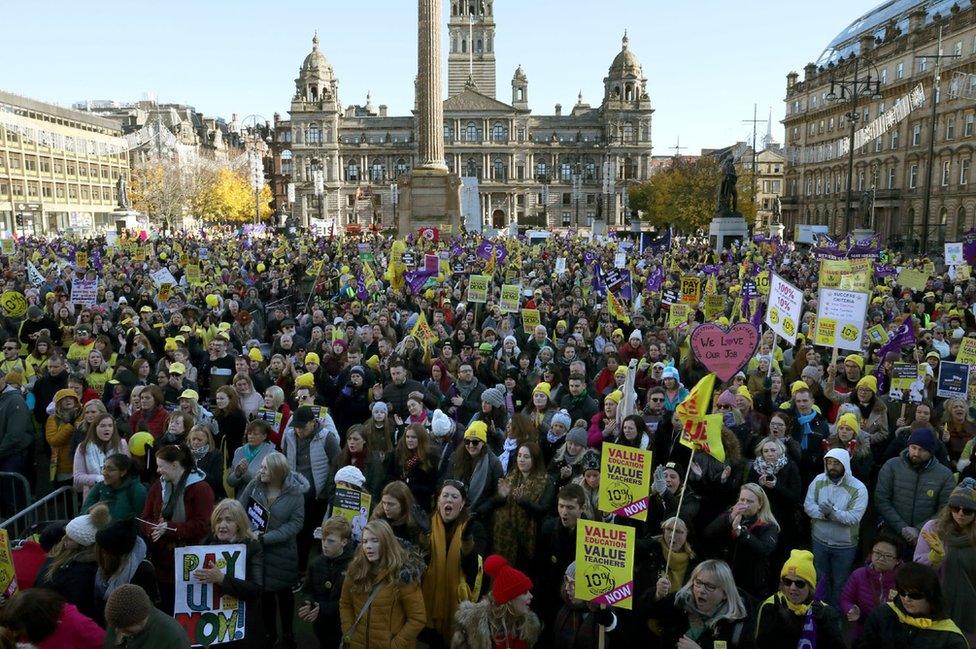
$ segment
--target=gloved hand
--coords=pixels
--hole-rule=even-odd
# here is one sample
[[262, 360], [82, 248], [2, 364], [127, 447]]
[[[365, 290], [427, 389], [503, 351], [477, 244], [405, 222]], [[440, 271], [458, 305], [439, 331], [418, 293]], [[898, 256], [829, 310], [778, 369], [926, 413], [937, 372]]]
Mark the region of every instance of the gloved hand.
[[662, 465], [660, 465], [654, 470], [651, 486], [651, 492], [658, 494], [663, 494], [666, 490], [666, 484], [664, 476], [664, 469]]
[[945, 555], [945, 551], [943, 543], [940, 537], [935, 533], [922, 530], [921, 537], [926, 541], [929, 546], [929, 557], [930, 563], [934, 566], [939, 566], [944, 561]]
[[341, 391], [341, 394], [345, 396], [351, 396], [353, 390], [352, 386], [347, 384]]

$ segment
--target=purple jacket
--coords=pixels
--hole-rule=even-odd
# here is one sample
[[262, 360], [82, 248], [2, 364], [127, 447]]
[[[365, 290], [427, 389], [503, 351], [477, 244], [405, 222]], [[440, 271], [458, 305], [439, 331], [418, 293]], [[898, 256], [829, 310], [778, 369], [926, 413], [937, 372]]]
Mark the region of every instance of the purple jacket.
[[869, 562], [864, 566], [859, 568], [852, 573], [845, 584], [839, 602], [841, 616], [846, 619], [848, 613], [853, 606], [857, 605], [860, 610], [860, 615], [857, 621], [851, 624], [852, 641], [861, 635], [862, 626], [874, 608], [893, 599], [895, 588], [895, 580], [898, 568], [882, 573], [872, 569]]

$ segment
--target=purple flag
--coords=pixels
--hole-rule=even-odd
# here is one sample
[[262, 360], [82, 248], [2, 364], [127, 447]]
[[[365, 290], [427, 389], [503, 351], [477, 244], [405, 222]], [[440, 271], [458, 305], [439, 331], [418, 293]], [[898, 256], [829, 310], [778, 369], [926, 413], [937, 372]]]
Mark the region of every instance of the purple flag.
[[865, 258], [876, 259], [880, 253], [881, 247], [881, 241], [880, 234], [876, 234], [860, 241], [853, 241], [853, 236], [847, 254], [848, 258], [856, 259]]
[[362, 301], [366, 301], [369, 296], [365, 283], [365, 282], [361, 268], [357, 273], [357, 283], [356, 290], [357, 298]]
[[94, 268], [98, 270], [102, 270], [101, 249], [97, 246], [92, 253], [92, 263]]
[[594, 272], [592, 282], [592, 289], [602, 300], [606, 295], [606, 285], [603, 280], [601, 264], [597, 262], [594, 268]]
[[704, 265], [701, 270], [704, 274], [709, 275], [718, 275], [720, 271], [720, 267], [717, 265]]
[[874, 275], [879, 278], [897, 275], [897, 270], [894, 266], [890, 265], [879, 264], [874, 266]]
[[421, 269], [422, 270], [407, 271], [404, 275], [407, 286], [411, 294], [417, 294], [423, 287], [431, 276], [431, 275], [428, 271]]
[[879, 358], [883, 360], [886, 354], [890, 352], [900, 352], [903, 347], [915, 344], [916, 340], [913, 318], [907, 318], [898, 328], [894, 334], [890, 337], [888, 342], [883, 345], [878, 352]]
[[589, 251], [585, 251], [583, 256], [584, 260], [584, 267], [590, 267], [597, 259], [597, 255], [594, 253]]
[[497, 243], [493, 243], [489, 241], [484, 241], [476, 248], [476, 254], [480, 257], [486, 260], [490, 259], [491, 254], [494, 253], [496, 259], [496, 263], [500, 264], [504, 263], [507, 256], [507, 250], [503, 244]]
[[646, 283], [646, 290], [653, 292], [657, 292], [661, 290], [664, 280], [664, 272], [662, 267], [658, 266], [648, 276]]
[[974, 228], [965, 233], [963, 239], [963, 256], [970, 266], [976, 266], [976, 228]]
[[750, 292], [743, 287], [741, 305], [741, 313], [743, 318], [747, 321], [752, 322], [752, 314]]
[[756, 329], [761, 332], [762, 330], [762, 326], [765, 309], [764, 310], [762, 302], [757, 302], [755, 310], [752, 315], [751, 322]]

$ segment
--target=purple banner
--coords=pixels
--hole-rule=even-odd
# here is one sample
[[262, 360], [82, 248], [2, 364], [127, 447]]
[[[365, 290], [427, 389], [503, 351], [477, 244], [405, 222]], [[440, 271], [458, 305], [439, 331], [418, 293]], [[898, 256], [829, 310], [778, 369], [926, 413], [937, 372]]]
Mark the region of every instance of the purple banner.
[[913, 318], [907, 318], [903, 323], [890, 338], [888, 342], [883, 345], [878, 352], [878, 356], [883, 360], [886, 354], [890, 352], [900, 352], [902, 348], [915, 344], [916, 340]]
[[874, 275], [879, 278], [883, 277], [896, 276], [897, 274], [897, 270], [894, 266], [888, 265], [879, 264], [874, 267]]
[[963, 239], [963, 256], [970, 266], [976, 266], [976, 228], [974, 228], [965, 233]]
[[483, 259], [489, 260], [493, 251], [497, 262], [495, 263], [503, 264], [507, 256], [507, 251], [504, 245], [499, 243], [498, 244], [488, 241], [484, 241], [476, 248], [476, 254]]
[[425, 270], [415, 270], [413, 271], [407, 271], [404, 276], [408, 289], [411, 294], [418, 294], [432, 274]]
[[366, 301], [369, 296], [361, 268], [357, 274], [357, 281], [356, 290], [357, 298], [362, 301]]
[[653, 292], [657, 292], [661, 290], [664, 280], [664, 272], [662, 267], [658, 266], [648, 276], [646, 283], [646, 290]]

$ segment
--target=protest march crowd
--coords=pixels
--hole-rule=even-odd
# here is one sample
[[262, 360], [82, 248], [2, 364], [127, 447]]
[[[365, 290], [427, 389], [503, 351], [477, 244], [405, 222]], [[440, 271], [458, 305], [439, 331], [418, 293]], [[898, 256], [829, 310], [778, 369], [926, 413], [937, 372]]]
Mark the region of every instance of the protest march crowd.
[[937, 260], [880, 250], [877, 241], [818, 241], [814, 247], [761, 237], [715, 254], [704, 240], [666, 235], [650, 240], [561, 236], [533, 241], [427, 229], [398, 240], [372, 235], [340, 237], [215, 227], [165, 238], [154, 234], [4, 241], [0, 377], [0, 472], [25, 476], [32, 494], [0, 490], [0, 511], [5, 519], [62, 486], [78, 491], [80, 507], [69, 520], [47, 521], [3, 550], [15, 572], [0, 605], [1, 646], [171, 648], [213, 643], [226, 647], [295, 648], [297, 630], [329, 648], [587, 649], [633, 646], [690, 649], [797, 648], [965, 648], [976, 642], [976, 308], [976, 233]]

